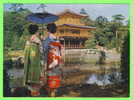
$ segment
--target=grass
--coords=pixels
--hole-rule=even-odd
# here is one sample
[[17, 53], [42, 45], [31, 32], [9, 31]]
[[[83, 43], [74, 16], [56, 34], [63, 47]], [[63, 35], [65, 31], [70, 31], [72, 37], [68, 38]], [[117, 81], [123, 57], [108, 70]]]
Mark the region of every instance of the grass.
[[12, 59], [13, 58], [20, 57], [24, 56], [24, 51], [22, 50], [9, 50], [7, 51], [8, 50], [4, 51], [4, 60]]

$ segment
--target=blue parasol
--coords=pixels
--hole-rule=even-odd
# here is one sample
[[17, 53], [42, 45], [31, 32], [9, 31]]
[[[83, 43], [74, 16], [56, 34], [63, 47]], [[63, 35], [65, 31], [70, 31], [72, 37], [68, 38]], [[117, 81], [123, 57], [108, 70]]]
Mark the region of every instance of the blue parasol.
[[50, 13], [44, 12], [46, 13], [33, 13], [27, 16], [26, 15], [26, 20], [39, 24], [48, 24], [54, 22], [60, 18], [56, 15]]

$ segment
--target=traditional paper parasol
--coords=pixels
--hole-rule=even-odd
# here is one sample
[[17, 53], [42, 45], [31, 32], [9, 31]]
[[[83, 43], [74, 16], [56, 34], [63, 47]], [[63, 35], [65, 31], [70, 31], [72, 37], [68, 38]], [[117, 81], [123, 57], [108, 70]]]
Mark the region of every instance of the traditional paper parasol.
[[47, 24], [52, 23], [59, 19], [59, 16], [46, 12], [42, 13], [33, 13], [27, 16], [26, 15], [26, 20], [27, 20], [34, 23], [38, 24], [42, 24], [42, 34], [43, 32], [43, 24]]
[[50, 13], [44, 12], [46, 13], [33, 13], [27, 16], [26, 15], [26, 20], [39, 24], [48, 24], [54, 22], [60, 18], [56, 15]]

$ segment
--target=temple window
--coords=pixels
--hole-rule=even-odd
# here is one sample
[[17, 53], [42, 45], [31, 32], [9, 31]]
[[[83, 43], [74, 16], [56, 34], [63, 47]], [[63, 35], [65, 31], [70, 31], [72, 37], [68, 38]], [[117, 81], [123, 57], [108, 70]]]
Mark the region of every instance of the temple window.
[[74, 34], [80, 34], [80, 30], [74, 30], [74, 29], [70, 31]]
[[62, 34], [64, 34], [64, 29], [61, 29], [60, 32]]

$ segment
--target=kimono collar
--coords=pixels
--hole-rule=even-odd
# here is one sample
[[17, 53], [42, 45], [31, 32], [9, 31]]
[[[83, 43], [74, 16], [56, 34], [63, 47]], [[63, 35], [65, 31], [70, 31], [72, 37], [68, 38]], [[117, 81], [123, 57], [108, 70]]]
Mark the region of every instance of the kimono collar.
[[49, 32], [50, 33], [48, 33], [50, 38], [56, 39], [56, 36], [53, 34]]

